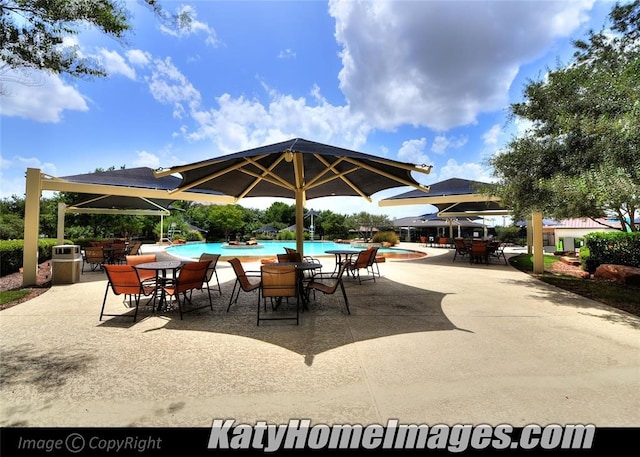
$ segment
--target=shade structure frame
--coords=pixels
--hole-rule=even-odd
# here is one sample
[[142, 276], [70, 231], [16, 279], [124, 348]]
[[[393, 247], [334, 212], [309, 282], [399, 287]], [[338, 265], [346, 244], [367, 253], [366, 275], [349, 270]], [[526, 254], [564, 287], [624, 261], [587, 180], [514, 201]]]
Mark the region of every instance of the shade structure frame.
[[296, 206], [296, 246], [299, 252], [303, 253], [304, 213], [303, 208], [307, 201], [314, 198], [333, 196], [356, 196], [371, 202], [375, 193], [392, 188], [408, 186], [418, 189], [426, 189], [410, 173], [415, 172], [427, 174], [431, 171], [431, 166], [409, 164], [338, 147], [296, 138], [290, 140], [198, 162], [155, 171], [158, 178], [179, 173], [183, 177], [181, 185], [169, 192], [202, 191], [222, 192], [235, 198], [236, 203], [245, 197], [264, 197], [294, 199]]

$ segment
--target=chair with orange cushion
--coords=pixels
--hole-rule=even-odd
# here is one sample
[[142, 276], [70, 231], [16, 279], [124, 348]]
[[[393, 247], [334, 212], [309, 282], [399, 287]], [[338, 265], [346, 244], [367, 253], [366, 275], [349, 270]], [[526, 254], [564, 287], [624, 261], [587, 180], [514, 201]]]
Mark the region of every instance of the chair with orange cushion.
[[470, 259], [470, 263], [481, 263], [488, 264], [488, 257], [489, 253], [488, 248], [488, 243], [483, 241], [474, 241], [471, 246], [470, 253], [469, 251]]
[[100, 270], [105, 262], [105, 257], [104, 248], [101, 246], [89, 246], [84, 249], [82, 271], [83, 274], [85, 265], [88, 265], [91, 271]]
[[376, 262], [377, 253], [380, 247], [374, 246], [367, 248], [373, 251], [370, 256], [368, 264], [368, 271], [370, 271], [374, 279], [375, 279], [375, 269], [377, 269], [378, 271], [378, 276], [380, 276], [379, 271], [379, 268]]
[[[298, 272], [295, 265], [287, 264], [281, 265], [261, 265], [261, 281], [259, 287], [259, 296], [257, 310], [257, 325], [260, 325], [260, 321], [267, 320], [295, 320], [297, 326], [299, 322], [300, 294]], [[296, 298], [295, 311], [295, 316], [287, 312], [283, 312], [276, 315], [272, 313], [271, 317], [260, 317], [261, 300], [264, 302], [264, 309], [266, 314], [266, 300], [268, 297], [271, 301], [272, 305], [272, 310], [276, 312], [283, 299]], [[274, 304], [274, 298], [276, 301], [277, 305]]]
[[126, 254], [129, 255], [138, 255], [143, 242], [137, 240], [131, 242], [128, 247], [127, 250]]
[[[356, 276], [360, 284], [362, 284], [362, 279], [360, 275], [360, 270], [363, 269], [368, 272], [369, 270], [369, 264], [371, 257], [375, 258], [375, 252], [373, 248], [368, 248], [359, 252], [357, 257], [348, 264], [348, 269], [355, 278]], [[375, 283], [375, 274], [372, 274], [370, 278], [364, 279], [366, 280], [373, 279]]]
[[103, 300], [100, 316], [100, 321], [104, 316], [123, 317], [127, 315], [121, 314], [109, 314], [105, 313], [105, 305], [110, 287], [115, 295], [125, 295], [125, 301], [128, 296], [130, 304], [133, 297], [135, 309], [133, 320], [135, 323], [137, 316], [141, 296], [149, 296], [155, 291], [155, 287], [146, 285], [141, 282], [137, 271], [132, 265], [115, 265], [105, 264], [104, 268], [107, 275], [108, 281]]
[[241, 291], [250, 292], [257, 290], [260, 286], [260, 272], [256, 271], [245, 271], [240, 260], [237, 258], [233, 258], [227, 261], [232, 265], [236, 278], [228, 306], [227, 311], [228, 312], [232, 304], [237, 303], [238, 298]]
[[350, 314], [349, 304], [348, 299], [343, 282], [343, 275], [348, 265], [347, 260], [340, 265], [340, 267], [336, 276], [333, 272], [324, 272], [316, 273], [306, 287], [307, 296], [310, 291], [319, 291], [327, 295], [333, 294], [337, 291], [338, 285], [341, 289], [341, 291], [344, 298], [347, 314]]
[[[209, 304], [186, 308], [186, 304], [192, 305], [192, 294], [193, 290], [202, 290], [203, 286], [206, 282], [207, 271], [209, 267], [210, 261], [199, 261], [185, 264], [180, 268], [177, 278], [165, 278], [163, 286], [164, 293], [170, 297], [174, 297], [177, 301], [181, 320], [183, 318], [183, 314], [208, 307], [213, 311], [210, 289], [206, 286]], [[179, 298], [182, 294], [182, 300]]]
[[211, 281], [215, 275], [217, 286], [216, 288], [221, 296], [222, 294], [221, 287], [219, 281], [216, 268], [218, 262], [221, 255], [219, 254], [206, 253], [202, 253], [199, 258], [199, 261], [210, 261], [210, 263], [205, 280], [204, 287], [209, 289]]
[[[126, 265], [135, 266], [144, 263], [156, 262], [157, 260], [156, 254], [141, 254], [139, 255], [128, 255], [125, 257]], [[156, 270], [147, 270], [139, 269], [138, 273], [142, 282], [150, 286], [156, 284]]]

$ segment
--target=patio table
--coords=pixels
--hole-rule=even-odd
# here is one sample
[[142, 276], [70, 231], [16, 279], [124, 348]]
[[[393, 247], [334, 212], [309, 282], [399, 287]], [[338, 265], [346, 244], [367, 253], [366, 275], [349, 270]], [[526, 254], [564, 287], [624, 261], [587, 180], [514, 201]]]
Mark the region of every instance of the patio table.
[[345, 261], [350, 261], [353, 255], [357, 255], [361, 250], [347, 249], [341, 250], [326, 250], [325, 253], [329, 254], [333, 254], [335, 257], [335, 266], [332, 275], [335, 275], [339, 268], [341, 264]]
[[[134, 268], [144, 270], [153, 270], [156, 274], [155, 280], [156, 288], [156, 294], [160, 292], [160, 297], [158, 306], [158, 310], [162, 309], [163, 305], [167, 306], [166, 299], [166, 295], [164, 289], [164, 281], [167, 277], [167, 272], [171, 270], [171, 277], [175, 280], [177, 271], [186, 263], [191, 262], [186, 260], [171, 260], [169, 261], [164, 261], [148, 262], [134, 265]], [[155, 312], [155, 305], [154, 310]]]

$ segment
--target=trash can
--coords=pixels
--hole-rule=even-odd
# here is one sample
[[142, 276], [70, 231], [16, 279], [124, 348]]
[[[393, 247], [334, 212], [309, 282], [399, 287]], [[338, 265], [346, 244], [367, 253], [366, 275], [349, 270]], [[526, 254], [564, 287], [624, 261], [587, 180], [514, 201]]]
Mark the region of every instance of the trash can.
[[82, 256], [79, 245], [60, 245], [52, 247], [52, 284], [66, 284], [75, 283], [80, 281], [80, 273], [82, 265]]

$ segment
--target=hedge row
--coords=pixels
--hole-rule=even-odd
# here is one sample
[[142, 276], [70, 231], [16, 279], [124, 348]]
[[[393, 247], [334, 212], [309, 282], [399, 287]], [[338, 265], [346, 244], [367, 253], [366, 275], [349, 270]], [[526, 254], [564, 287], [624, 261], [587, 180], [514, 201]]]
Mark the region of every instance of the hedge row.
[[[23, 252], [24, 244], [23, 240], [0, 240], [0, 275], [5, 275], [17, 272], [23, 265]], [[44, 262], [52, 258], [52, 247], [57, 245], [57, 239], [38, 239], [38, 263]]]
[[613, 264], [640, 267], [640, 232], [607, 232], [605, 233], [595, 232], [585, 235], [586, 244], [585, 248], [582, 248], [580, 254], [583, 269], [593, 274], [600, 264]]

